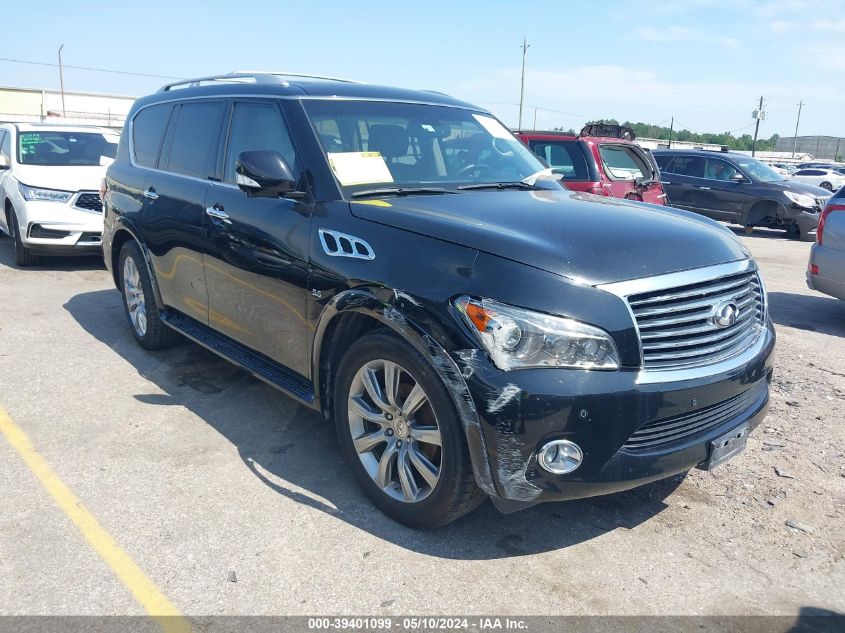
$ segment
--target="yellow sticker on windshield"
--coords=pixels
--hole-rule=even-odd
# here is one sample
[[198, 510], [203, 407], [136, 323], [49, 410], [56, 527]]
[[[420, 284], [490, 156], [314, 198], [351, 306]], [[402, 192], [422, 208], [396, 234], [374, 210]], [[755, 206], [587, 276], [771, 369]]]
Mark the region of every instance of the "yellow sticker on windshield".
[[353, 185], [383, 183], [393, 183], [393, 178], [384, 159], [379, 152], [328, 152], [327, 156], [332, 170], [340, 183], [345, 186]]

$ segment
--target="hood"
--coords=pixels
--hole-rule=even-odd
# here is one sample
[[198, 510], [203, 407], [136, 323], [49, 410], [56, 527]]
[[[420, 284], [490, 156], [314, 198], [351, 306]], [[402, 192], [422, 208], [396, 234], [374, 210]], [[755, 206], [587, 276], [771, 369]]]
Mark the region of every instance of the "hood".
[[52, 166], [15, 164], [14, 169], [14, 176], [20, 182], [28, 186], [75, 192], [83, 190], [90, 191], [98, 191], [106, 170], [106, 166]]
[[781, 189], [812, 196], [814, 198], [825, 198], [830, 196], [831, 192], [823, 188], [792, 180], [786, 180], [786, 181], [766, 183], [766, 184], [775, 186]]
[[650, 276], [744, 259], [750, 254], [729, 229], [702, 216], [671, 208], [561, 190], [557, 191], [499, 191], [392, 198], [351, 203], [352, 213], [361, 218], [473, 248], [593, 285]]

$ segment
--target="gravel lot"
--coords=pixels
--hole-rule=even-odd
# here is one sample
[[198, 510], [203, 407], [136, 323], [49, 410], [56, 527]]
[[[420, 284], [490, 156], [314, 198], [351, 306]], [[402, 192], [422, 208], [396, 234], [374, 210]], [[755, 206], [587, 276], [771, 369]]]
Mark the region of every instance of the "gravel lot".
[[[845, 613], [845, 304], [806, 289], [803, 278], [810, 245], [762, 231], [743, 237], [762, 267], [779, 336], [771, 413], [750, 439], [747, 452], [711, 474], [700, 471], [621, 494], [589, 500], [545, 505], [514, 515], [502, 516], [488, 503], [462, 521], [435, 532], [416, 532], [388, 520], [368, 503], [347, 473], [329, 425], [281, 394], [188, 341], [161, 354], [142, 351], [132, 339], [110, 277], [96, 259], [54, 260], [32, 270], [14, 269], [10, 240], [0, 238], [0, 403], [56, 473], [159, 589], [185, 614], [729, 614], [794, 615], [813, 608]], [[142, 608], [46, 492], [17, 453], [0, 434], [0, 614], [142, 614]]]

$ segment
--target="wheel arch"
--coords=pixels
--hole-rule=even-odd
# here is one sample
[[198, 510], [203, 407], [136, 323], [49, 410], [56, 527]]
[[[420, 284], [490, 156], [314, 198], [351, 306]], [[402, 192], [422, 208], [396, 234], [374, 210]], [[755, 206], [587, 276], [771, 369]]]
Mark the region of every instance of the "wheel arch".
[[122, 290], [120, 281], [119, 262], [120, 254], [121, 250], [126, 243], [133, 240], [138, 246], [143, 256], [145, 265], [149, 274], [152, 286], [157, 308], [162, 309], [165, 307], [161, 297], [155, 273], [148, 250], [132, 229], [124, 224], [122, 224], [114, 230], [112, 234], [109, 258], [113, 280], [117, 289]]
[[758, 225], [767, 217], [771, 216], [786, 219], [786, 209], [783, 204], [777, 201], [769, 199], [756, 201], [747, 211], [743, 220], [743, 225]]
[[[343, 352], [354, 341], [371, 331], [387, 328], [414, 347], [431, 365], [444, 383], [451, 397], [466, 437], [476, 481], [481, 489], [493, 496], [500, 496], [495, 488], [482, 430], [475, 404], [461, 371], [447, 351], [410, 311], [403, 307], [404, 301], [386, 302], [379, 297], [385, 289], [355, 288], [336, 294], [323, 309], [316, 326], [312, 354], [314, 389], [318, 397], [323, 415], [330, 419], [333, 405], [331, 398], [334, 374]], [[414, 304], [417, 310], [423, 309]]]

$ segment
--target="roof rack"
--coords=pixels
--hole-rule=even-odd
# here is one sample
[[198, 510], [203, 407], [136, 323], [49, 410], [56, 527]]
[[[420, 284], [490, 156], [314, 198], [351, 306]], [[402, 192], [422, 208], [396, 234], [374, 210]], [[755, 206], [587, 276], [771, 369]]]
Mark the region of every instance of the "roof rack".
[[196, 87], [217, 82], [224, 83], [256, 83], [286, 85], [288, 78], [295, 79], [303, 78], [342, 82], [347, 83], [362, 83], [356, 81], [345, 79], [325, 76], [286, 72], [266, 71], [239, 70], [228, 73], [183, 80], [170, 83], [160, 88], [159, 93], [176, 89]]

